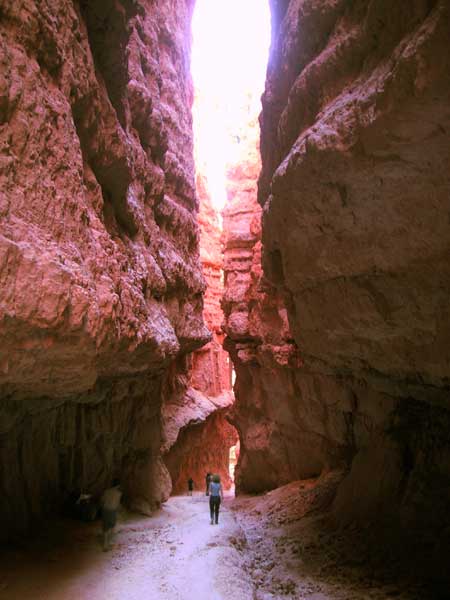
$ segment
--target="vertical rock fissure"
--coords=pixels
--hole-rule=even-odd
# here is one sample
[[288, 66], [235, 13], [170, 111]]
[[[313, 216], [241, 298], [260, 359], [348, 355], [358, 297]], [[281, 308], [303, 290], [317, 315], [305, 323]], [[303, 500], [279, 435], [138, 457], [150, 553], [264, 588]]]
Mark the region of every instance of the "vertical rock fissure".
[[218, 215], [212, 204], [206, 178], [197, 165], [196, 185], [199, 202], [199, 234], [200, 256], [205, 282], [205, 291], [203, 301], [203, 318], [211, 334], [211, 340], [204, 346], [188, 356], [185, 364], [186, 390], [182, 389], [181, 398], [172, 393], [164, 401], [163, 416], [166, 425], [166, 441], [163, 447], [164, 459], [172, 480], [172, 494], [185, 493], [188, 478], [193, 478], [196, 491], [205, 487], [205, 473], [218, 473], [226, 490], [233, 484], [229, 471], [229, 452], [231, 447], [236, 445], [238, 438], [236, 430], [229, 422], [229, 413], [234, 401], [230, 373], [231, 365], [227, 352], [223, 349], [222, 312], [220, 304], [223, 293], [223, 259], [221, 245], [222, 232]]
[[[121, 476], [127, 504], [147, 514], [173, 493], [183, 491], [190, 476], [201, 489], [206, 471], [217, 471], [230, 486], [230, 449], [240, 446], [236, 476], [237, 490], [258, 492], [334, 470], [336, 484], [328, 497], [333, 515], [341, 524], [385, 524], [392, 539], [416, 553], [418, 563], [447, 578], [450, 492], [449, 341], [449, 163], [450, 17], [449, 0], [418, 0], [410, 3], [361, 0], [272, 0], [272, 47], [258, 128], [259, 92], [252, 91], [237, 101], [227, 94], [236, 88], [229, 76], [242, 67], [245, 81], [253, 80], [251, 31], [262, 37], [261, 0], [206, 2], [216, 12], [211, 47], [201, 51], [211, 62], [205, 81], [217, 85], [220, 111], [209, 115], [203, 100], [211, 100], [210, 89], [197, 87], [193, 115], [204, 127], [198, 138], [213, 145], [193, 148], [190, 24], [195, 0], [28, 0], [2, 3], [0, 15], [0, 541], [16, 537], [81, 490], [98, 497], [114, 476]], [[243, 28], [236, 14], [228, 23], [223, 10], [233, 6], [252, 13]], [[226, 41], [224, 56], [212, 55], [222, 36]], [[222, 166], [207, 167], [206, 158], [220, 158]], [[237, 375], [233, 397], [231, 365]]]
[[[234, 395], [232, 389], [234, 354], [230, 353], [224, 339], [228, 324], [230, 300], [227, 296], [236, 294], [235, 286], [230, 292], [230, 279], [244, 275], [244, 270], [230, 265], [234, 261], [243, 263], [253, 251], [253, 245], [260, 237], [260, 209], [256, 202], [256, 183], [260, 166], [258, 154], [259, 130], [257, 120], [260, 109], [259, 96], [262, 90], [269, 33], [268, 4], [263, 11], [257, 2], [241, 3], [236, 1], [212, 4], [201, 0], [197, 0], [193, 22], [194, 128], [197, 192], [199, 199], [200, 255], [206, 282], [204, 302], [204, 319], [212, 334], [212, 341], [192, 356], [190, 371], [190, 393], [197, 398], [197, 406], [210, 400], [217, 406], [204, 423], [185, 426], [175, 444], [166, 456], [166, 462], [172, 475], [175, 492], [184, 489], [189, 474], [196, 481], [207, 471], [219, 470], [226, 484], [230, 484], [230, 460], [234, 463], [239, 456], [238, 425], [233, 416]], [[256, 14], [260, 28], [254, 49], [248, 50], [248, 34], [254, 23]], [[203, 438], [203, 451], [195, 450]], [[234, 248], [235, 257], [230, 255], [230, 246]], [[217, 459], [212, 461], [213, 449]], [[237, 425], [236, 429], [230, 424], [230, 420]]]

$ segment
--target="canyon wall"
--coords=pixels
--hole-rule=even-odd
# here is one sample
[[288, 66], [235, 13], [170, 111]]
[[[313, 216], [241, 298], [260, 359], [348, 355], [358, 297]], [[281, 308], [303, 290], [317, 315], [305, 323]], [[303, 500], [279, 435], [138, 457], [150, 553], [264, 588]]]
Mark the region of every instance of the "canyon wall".
[[170, 494], [170, 478], [159, 453], [165, 437], [161, 424], [161, 401], [175, 387], [182, 386], [185, 356], [211, 339], [202, 319], [204, 281], [199, 264], [197, 213], [192, 142], [190, 48], [192, 0], [109, 0], [17, 1], [1, 0], [0, 5], [0, 463], [0, 536], [5, 537], [24, 531], [44, 513], [58, 508], [67, 493], [78, 489], [98, 495], [114, 475], [122, 478], [127, 502], [146, 511]]
[[201, 173], [197, 159], [196, 185], [199, 201], [199, 212], [198, 216], [200, 239], [200, 258], [206, 284], [203, 315], [205, 323], [212, 335], [211, 341], [191, 354], [191, 386], [209, 396], [217, 396], [226, 391], [231, 391], [231, 363], [227, 352], [223, 350], [224, 334], [222, 328], [223, 314], [221, 306], [221, 302], [224, 292], [223, 270], [222, 231], [219, 221], [219, 213], [212, 204], [207, 177]]
[[229, 489], [232, 484], [229, 472], [230, 448], [238, 443], [238, 435], [236, 430], [228, 421], [228, 415], [234, 399], [232, 395], [224, 393], [220, 396], [209, 398], [193, 389], [189, 389], [183, 402], [182, 413], [186, 420], [186, 425], [178, 430], [176, 440], [164, 456], [164, 461], [169, 471], [172, 482], [172, 493], [179, 494], [187, 492], [187, 480], [192, 477], [195, 491], [205, 491], [205, 477], [208, 472], [220, 475], [224, 489]]
[[[301, 364], [288, 374], [283, 388], [271, 388], [274, 378], [263, 384], [265, 393], [256, 393], [247, 418], [260, 422], [260, 445], [265, 452], [263, 429], [272, 427], [273, 416], [267, 412], [267, 395], [279, 397], [278, 414], [299, 412], [294, 425], [301, 424], [301, 439], [291, 443], [306, 472], [318, 472], [345, 459], [350, 470], [339, 489], [334, 506], [339, 521], [383, 519], [411, 534], [427, 528], [427, 559], [443, 564], [443, 542], [448, 546], [450, 487], [450, 317], [448, 300], [450, 289], [450, 190], [449, 179], [450, 151], [450, 9], [448, 0], [403, 2], [327, 0], [272, 0], [272, 43], [261, 120], [262, 169], [257, 196], [263, 209], [262, 230], [264, 276], [277, 291], [272, 302], [278, 304], [280, 296], [287, 309], [290, 335], [301, 353]], [[275, 336], [285, 329], [274, 319], [272, 330]], [[276, 485], [284, 479], [283, 473], [266, 484]], [[268, 378], [255, 360], [253, 370]], [[247, 370], [246, 377], [253, 386], [255, 377]], [[242, 318], [243, 337], [248, 335]]]
[[[337, 467], [349, 470], [333, 505], [340, 522], [383, 517], [403, 529], [429, 529], [428, 557], [439, 562], [449, 526], [450, 479], [449, 230], [450, 29], [448, 0], [415, 0], [409, 3], [361, 0], [272, 0], [272, 45], [261, 119], [261, 165], [258, 154], [258, 130], [254, 111], [236, 136], [236, 155], [228, 171], [228, 206], [224, 212], [225, 340], [236, 370], [236, 402], [230, 414], [242, 441], [236, 481], [241, 491], [260, 491]], [[42, 0], [0, 1], [0, 536], [9, 538], [28, 529], [44, 513], [58, 509], [68, 493], [77, 489], [98, 495], [114, 476], [122, 477], [127, 503], [145, 512], [169, 496], [172, 478], [175, 491], [182, 491], [190, 475], [201, 489], [206, 470], [218, 470], [227, 481], [228, 448], [237, 440], [227, 420], [231, 403], [229, 362], [222, 349], [219, 301], [222, 291], [219, 233], [201, 174], [197, 180], [202, 207], [199, 221], [207, 243], [200, 258], [191, 123], [192, 88], [189, 73], [191, 0]], [[211, 291], [205, 301], [206, 329], [202, 315], [205, 284], [200, 259]]]
[[346, 428], [339, 429], [339, 415], [331, 402], [324, 404], [318, 414], [312, 410], [308, 399], [301, 396], [302, 383], [299, 368], [302, 364], [300, 352], [290, 332], [286, 309], [282, 297], [263, 275], [261, 267], [261, 208], [257, 201], [257, 181], [261, 166], [258, 148], [259, 134], [256, 112], [249, 110], [249, 119], [239, 131], [235, 160], [229, 167], [227, 174], [228, 201], [223, 212], [225, 290], [222, 304], [225, 318], [224, 329], [227, 335], [225, 346], [230, 353], [236, 373], [235, 391], [236, 401], [231, 412], [231, 420], [240, 433], [240, 454], [236, 472], [236, 491], [258, 492], [276, 487], [291, 481], [316, 475], [325, 467], [336, 467], [345, 459], [346, 445]]
[[[231, 388], [231, 370], [230, 357], [223, 347], [224, 334], [221, 327], [223, 317], [221, 302], [224, 290], [223, 279], [222, 231], [220, 226], [218, 213], [213, 206], [206, 176], [202, 172], [204, 165], [196, 154], [196, 181], [199, 203], [200, 258], [206, 283], [203, 314], [205, 322], [212, 334], [211, 342], [187, 356], [185, 363], [185, 381], [179, 386], [168, 393], [163, 405], [163, 421], [165, 429], [165, 442], [163, 446], [164, 460], [171, 476], [173, 493], [186, 493], [187, 481], [191, 476], [197, 490], [205, 488], [205, 476], [207, 472], [219, 474], [226, 490], [232, 483], [229, 473], [229, 448], [237, 443], [238, 433], [227, 420], [234, 398]], [[178, 367], [178, 378], [181, 371]]]

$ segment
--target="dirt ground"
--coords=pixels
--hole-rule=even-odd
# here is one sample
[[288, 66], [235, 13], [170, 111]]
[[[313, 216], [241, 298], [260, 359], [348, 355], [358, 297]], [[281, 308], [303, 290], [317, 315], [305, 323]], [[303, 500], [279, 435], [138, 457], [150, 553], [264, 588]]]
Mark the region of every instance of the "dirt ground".
[[379, 533], [368, 527], [363, 529], [354, 524], [343, 530], [334, 523], [329, 508], [342, 474], [332, 473], [317, 480], [294, 482], [258, 497], [239, 497], [232, 505], [237, 521], [245, 535], [245, 551], [248, 573], [255, 587], [255, 600], [272, 600], [280, 598], [318, 600], [383, 600], [394, 598], [401, 600], [450, 600], [450, 587], [432, 580], [419, 579], [415, 566], [409, 563], [408, 547], [399, 553], [394, 547], [380, 543]]
[[207, 497], [199, 493], [191, 497], [172, 497], [154, 517], [123, 516], [118, 525], [115, 543], [112, 551], [104, 553], [101, 549], [98, 523], [88, 524], [64, 522], [46, 535], [22, 548], [5, 552], [0, 565], [0, 599], [11, 600], [170, 600], [220, 600], [253, 599], [253, 588], [241, 566], [241, 555], [231, 542], [240, 532], [233, 515], [224, 505], [217, 525], [210, 526]]
[[101, 549], [98, 523], [88, 524], [66, 521], [56, 523], [37, 539], [24, 545], [3, 551], [0, 563], [0, 600], [269, 600], [289, 598], [312, 600], [377, 600], [395, 598], [402, 600], [423, 600], [432, 598], [425, 589], [403, 577], [399, 579], [395, 563], [392, 568], [368, 566], [367, 559], [356, 544], [353, 549], [346, 541], [359, 532], [331, 533], [324, 525], [326, 508], [334, 489], [333, 477], [321, 482], [296, 482], [258, 497], [226, 498], [221, 511], [219, 526], [210, 525], [207, 497], [198, 493], [191, 497], [173, 497], [152, 518], [123, 514], [118, 525], [114, 548], [105, 554]]

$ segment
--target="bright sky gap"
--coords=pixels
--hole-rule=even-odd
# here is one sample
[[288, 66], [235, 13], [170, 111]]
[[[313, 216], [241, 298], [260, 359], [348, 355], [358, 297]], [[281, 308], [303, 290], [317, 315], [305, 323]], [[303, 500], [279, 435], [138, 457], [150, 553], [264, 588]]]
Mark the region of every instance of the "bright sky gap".
[[198, 168], [207, 178], [213, 206], [220, 212], [226, 202], [225, 176], [227, 164], [232, 162], [238, 140], [237, 132], [248, 121], [249, 103], [257, 103], [259, 112], [260, 99], [264, 86], [270, 40], [270, 13], [268, 0], [196, 0], [192, 26], [193, 37], [192, 60], [192, 71], [195, 93], [195, 99], [193, 111], [196, 163]]

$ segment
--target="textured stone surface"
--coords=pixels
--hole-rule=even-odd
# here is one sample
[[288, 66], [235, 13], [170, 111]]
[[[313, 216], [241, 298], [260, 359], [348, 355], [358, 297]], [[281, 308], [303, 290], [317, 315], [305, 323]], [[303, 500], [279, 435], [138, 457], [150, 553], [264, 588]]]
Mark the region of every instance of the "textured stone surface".
[[[216, 209], [212, 205], [206, 177], [202, 173], [203, 164], [199, 161], [196, 165], [197, 169], [196, 185], [199, 199], [200, 255], [206, 286], [204, 301], [204, 320], [212, 334], [211, 341], [188, 356], [184, 368], [184, 376], [179, 365], [175, 365], [176, 377], [169, 377], [173, 387], [166, 395], [163, 406], [164, 442], [162, 448], [164, 459], [172, 479], [172, 493], [185, 493], [188, 479], [193, 477], [196, 489], [203, 489], [206, 472], [220, 473], [222, 482], [227, 489], [232, 483], [229, 475], [230, 447], [236, 444], [238, 435], [227, 419], [234, 397], [231, 387], [231, 370], [230, 357], [222, 346], [224, 335], [221, 327], [223, 315], [220, 303], [224, 290], [222, 274], [223, 262], [221, 238], [222, 234]], [[173, 385], [176, 380], [178, 385]]]
[[225, 344], [231, 355], [236, 373], [235, 393], [236, 401], [231, 414], [232, 421], [239, 431], [241, 441], [239, 462], [236, 473], [236, 486], [238, 491], [262, 491], [298, 479], [317, 475], [325, 468], [332, 467], [345, 460], [347, 440], [347, 426], [336, 406], [338, 399], [331, 397], [317, 410], [324, 397], [310, 401], [315, 393], [313, 384], [301, 378], [301, 356], [290, 332], [286, 310], [281, 296], [263, 276], [261, 268], [261, 208], [257, 202], [257, 178], [260, 171], [260, 161], [258, 151], [259, 133], [256, 116], [250, 112], [245, 128], [239, 135], [240, 147], [235, 164], [230, 165], [227, 175], [228, 202], [223, 214], [225, 289], [223, 305], [227, 338]]
[[[351, 472], [340, 488], [335, 505], [340, 517], [367, 519], [387, 515], [406, 528], [429, 528], [430, 539], [442, 539], [443, 523], [448, 523], [450, 470], [449, 409], [450, 326], [449, 213], [450, 44], [449, 2], [440, 0], [406, 3], [294, 0], [282, 2], [273, 1], [273, 40], [261, 121], [262, 174], [259, 183], [259, 200], [263, 208], [263, 262], [265, 274], [285, 300], [293, 339], [301, 350], [303, 365], [293, 376], [297, 383], [295, 394], [284, 401], [299, 407], [299, 421], [307, 419], [307, 431], [324, 435], [324, 445], [339, 443], [350, 460]], [[446, 555], [435, 545], [436, 561]]]
[[[196, 490], [203, 490], [205, 486], [205, 476], [207, 472], [219, 474], [225, 489], [229, 488], [232, 482], [229, 475], [230, 448], [236, 444], [238, 439], [237, 431], [227, 420], [229, 409], [235, 399], [230, 391], [215, 397], [207, 397], [191, 388], [183, 399], [182, 405], [175, 415], [166, 412], [173, 429], [173, 422], [178, 423], [176, 440], [164, 456], [164, 461], [169, 471], [172, 481], [172, 493], [186, 493], [187, 487], [187, 480], [192, 476]], [[184, 417], [182, 422], [177, 421], [176, 415]]]
[[225, 390], [231, 390], [231, 365], [228, 353], [223, 349], [224, 333], [222, 329], [223, 314], [221, 306], [221, 301], [224, 293], [223, 272], [222, 232], [219, 220], [219, 216], [211, 201], [207, 179], [201, 172], [201, 166], [197, 165], [196, 187], [199, 199], [200, 257], [206, 285], [203, 316], [206, 324], [212, 335], [211, 341], [191, 355], [192, 364], [191, 369], [191, 386], [209, 396], [218, 396]]
[[200, 295], [204, 287], [198, 264], [190, 107], [192, 94], [187, 60], [189, 55], [188, 9], [183, 1], [177, 18], [160, 6], [95, 2], [81, 4], [81, 10], [69, 1], [64, 3], [40, 2], [39, 10], [31, 3], [11, 3], [3, 8], [2, 178], [2, 341], [2, 388], [60, 395], [89, 388], [99, 375], [113, 375], [162, 366], [181, 349], [186, 350], [205, 341]]
[[[450, 484], [449, 349], [449, 73], [449, 5], [447, 0], [415, 0], [409, 3], [361, 0], [273, 0], [273, 41], [262, 115], [260, 209], [255, 201], [258, 170], [256, 124], [240, 134], [241, 154], [229, 170], [229, 206], [224, 215], [226, 288], [223, 301], [229, 349], [235, 364], [237, 401], [232, 416], [242, 440], [238, 477], [240, 490], [262, 490], [345, 463], [350, 471], [339, 488], [333, 508], [341, 522], [385, 517], [392, 528], [427, 531], [426, 543], [408, 551], [428, 554], [441, 573], [448, 554]], [[1, 537], [23, 531], [46, 510], [57, 509], [65, 493], [77, 487], [98, 494], [114, 475], [122, 475], [127, 502], [146, 513], [170, 494], [170, 476], [160, 456], [165, 451], [177, 491], [184, 489], [187, 477], [201, 478], [212, 466], [212, 453], [232, 442], [233, 429], [227, 430], [221, 394], [226, 379], [217, 321], [217, 287], [206, 301], [206, 314], [215, 337], [205, 352], [186, 357], [210, 339], [202, 320], [203, 277], [200, 271], [190, 108], [193, 99], [188, 69], [192, 2], [188, 1], [0, 1], [0, 467]], [[219, 282], [215, 244], [202, 254], [207, 280]]]
[[174, 358], [201, 346], [210, 338], [201, 318], [204, 283], [199, 262], [191, 119], [192, 92], [189, 69], [191, 2], [107, 1], [1, 1], [0, 6], [1, 31], [0, 70], [0, 470], [2, 534], [25, 527], [30, 519], [59, 502], [64, 487], [97, 492], [114, 473], [125, 477], [128, 499], [146, 507], [166, 497], [171, 487], [167, 472], [159, 459], [161, 386], [170, 387], [165, 372]]

